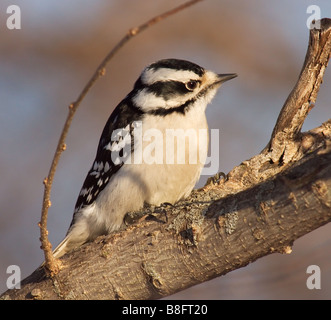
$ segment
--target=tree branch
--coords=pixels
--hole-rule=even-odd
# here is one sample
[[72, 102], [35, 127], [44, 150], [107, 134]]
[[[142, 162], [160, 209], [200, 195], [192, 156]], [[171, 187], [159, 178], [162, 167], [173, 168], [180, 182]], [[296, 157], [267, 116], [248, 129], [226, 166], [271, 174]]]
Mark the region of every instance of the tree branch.
[[288, 142], [297, 140], [300, 136], [300, 131], [307, 115], [314, 106], [323, 76], [330, 58], [331, 44], [331, 19], [322, 19], [320, 22], [321, 29], [312, 29], [310, 33], [309, 44], [304, 63], [298, 81], [287, 99], [280, 113], [273, 131], [270, 142], [267, 147], [272, 161], [277, 162], [280, 160], [286, 163], [292, 159], [293, 153], [293, 149], [288, 147]]
[[69, 111], [62, 131], [58, 143], [51, 165], [48, 175], [44, 180], [44, 193], [42, 206], [41, 219], [38, 224], [40, 228], [40, 234], [41, 248], [43, 249], [45, 258], [45, 266], [51, 276], [59, 272], [61, 268], [61, 263], [53, 257], [52, 246], [48, 238], [47, 222], [48, 216], [48, 210], [51, 206], [50, 195], [53, 181], [57, 166], [63, 151], [66, 149], [66, 139], [71, 123], [76, 112], [81, 103], [89, 91], [101, 76], [105, 75], [106, 70], [106, 66], [116, 53], [132, 38], [153, 25], [180, 11], [203, 0], [191, 0], [175, 8], [157, 16], [151, 19], [139, 26], [131, 29], [127, 33], [108, 54], [98, 67], [78, 97], [76, 101], [69, 105]]
[[53, 277], [47, 277], [42, 269], [38, 269], [23, 281], [21, 290], [8, 290], [1, 298], [18, 299], [149, 299], [168, 295], [244, 266], [260, 257], [276, 252], [289, 253], [295, 239], [331, 221], [331, 120], [308, 132], [300, 133], [303, 122], [309, 111], [310, 101], [315, 102], [319, 87], [330, 56], [331, 44], [331, 19], [322, 19], [321, 30], [312, 30], [304, 66], [297, 83], [283, 107], [268, 145], [261, 153], [237, 166], [228, 175], [227, 180], [210, 184], [192, 193], [189, 199], [180, 202], [173, 207], [145, 208], [138, 213], [144, 217], [123, 231], [104, 237], [99, 237], [95, 242], [87, 244], [63, 257], [63, 270]]

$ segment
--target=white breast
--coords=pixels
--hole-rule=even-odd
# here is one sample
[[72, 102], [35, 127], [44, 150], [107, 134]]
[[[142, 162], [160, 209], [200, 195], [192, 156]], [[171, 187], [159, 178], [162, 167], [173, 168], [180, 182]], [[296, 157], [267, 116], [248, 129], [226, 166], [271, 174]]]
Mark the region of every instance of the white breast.
[[[190, 194], [200, 176], [201, 171], [207, 157], [208, 129], [205, 113], [205, 103], [197, 103], [185, 115], [174, 113], [165, 116], [146, 115], [142, 122], [140, 144], [135, 146], [130, 163], [124, 164], [100, 194], [96, 202], [97, 214], [104, 220], [109, 232], [117, 229], [121, 224], [124, 216], [127, 212], [137, 210], [143, 206], [144, 202], [155, 205], [159, 205], [165, 202], [174, 203]], [[172, 150], [168, 149], [171, 144], [174, 148]]]

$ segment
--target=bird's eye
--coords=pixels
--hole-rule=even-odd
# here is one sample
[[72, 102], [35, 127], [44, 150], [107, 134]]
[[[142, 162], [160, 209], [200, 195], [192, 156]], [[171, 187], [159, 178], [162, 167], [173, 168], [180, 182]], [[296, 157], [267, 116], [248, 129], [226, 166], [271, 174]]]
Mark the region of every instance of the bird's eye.
[[191, 80], [185, 83], [185, 85], [187, 90], [192, 91], [198, 86], [198, 81], [192, 80]]

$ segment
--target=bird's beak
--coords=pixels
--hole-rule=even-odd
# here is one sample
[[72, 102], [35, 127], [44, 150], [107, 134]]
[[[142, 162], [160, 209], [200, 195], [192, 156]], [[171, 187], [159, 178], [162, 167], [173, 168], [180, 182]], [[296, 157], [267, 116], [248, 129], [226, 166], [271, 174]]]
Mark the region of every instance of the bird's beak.
[[217, 77], [218, 75], [217, 83], [221, 84], [238, 76], [237, 74], [233, 73], [229, 74], [218, 74]]

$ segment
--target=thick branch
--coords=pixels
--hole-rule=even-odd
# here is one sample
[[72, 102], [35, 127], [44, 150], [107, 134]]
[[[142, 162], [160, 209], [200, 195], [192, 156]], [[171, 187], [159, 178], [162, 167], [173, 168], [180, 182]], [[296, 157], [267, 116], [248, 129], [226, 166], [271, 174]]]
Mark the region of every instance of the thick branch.
[[[165, 207], [154, 211], [153, 215], [117, 234], [99, 238], [96, 242], [85, 245], [63, 259], [65, 268], [52, 279], [45, 277], [42, 270], [38, 270], [22, 283], [22, 289], [17, 291], [11, 290], [6, 293], [7, 297], [14, 299], [36, 298], [47, 299], [143, 299], [156, 298], [171, 294], [198, 283], [217, 277], [235, 269], [242, 267], [264, 255], [276, 252], [289, 252], [294, 240], [326, 223], [331, 221], [331, 123], [323, 129], [329, 135], [326, 145], [309, 154], [284, 173], [246, 190], [223, 198], [223, 188], [210, 188], [207, 192], [201, 191], [194, 192], [189, 200], [180, 203], [173, 208]], [[163, 213], [167, 213], [167, 222]]]

